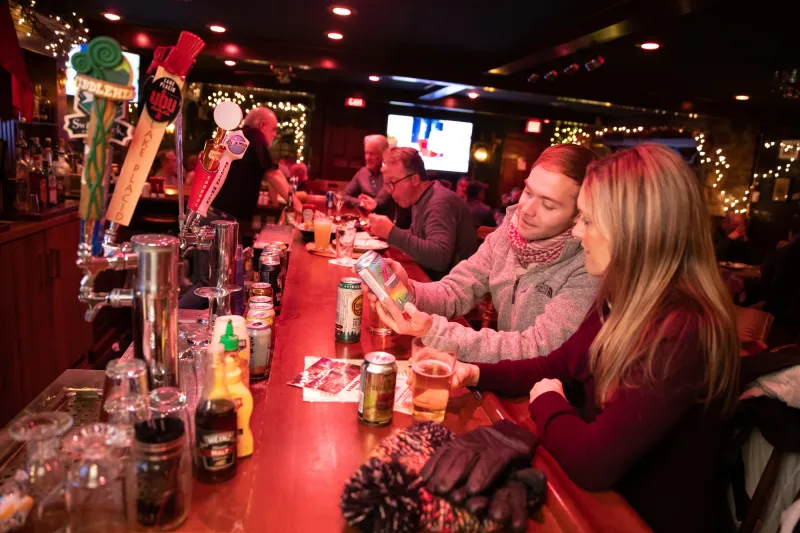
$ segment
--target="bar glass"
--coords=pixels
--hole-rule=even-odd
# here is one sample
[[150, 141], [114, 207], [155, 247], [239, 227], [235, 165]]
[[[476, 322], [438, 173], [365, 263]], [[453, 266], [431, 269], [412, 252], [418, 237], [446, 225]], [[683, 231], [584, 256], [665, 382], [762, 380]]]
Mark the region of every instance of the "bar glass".
[[332, 263], [340, 266], [351, 267], [355, 264], [355, 260], [352, 258], [356, 233], [356, 230], [353, 222], [337, 225], [337, 238], [336, 247], [337, 259], [329, 261]]
[[411, 365], [413, 376], [412, 403], [413, 401], [412, 418], [414, 422], [430, 421], [443, 422], [449, 397], [451, 379], [454, 371], [458, 353], [458, 345], [451, 340], [441, 337], [421, 337], [412, 340], [412, 352]]
[[[380, 317], [376, 308], [369, 307], [369, 321], [368, 323], [369, 331], [372, 335], [381, 336], [391, 336], [394, 332]], [[382, 305], [380, 302], [376, 302], [375, 306]]]
[[108, 423], [127, 427], [132, 431], [133, 424], [149, 419], [147, 366], [142, 359], [115, 359], [108, 363], [106, 370], [106, 389], [107, 393], [104, 398], [103, 409]]
[[330, 244], [330, 240], [332, 229], [332, 222], [330, 218], [323, 216], [316, 216], [314, 222], [314, 236], [315, 248], [320, 251], [327, 249]]

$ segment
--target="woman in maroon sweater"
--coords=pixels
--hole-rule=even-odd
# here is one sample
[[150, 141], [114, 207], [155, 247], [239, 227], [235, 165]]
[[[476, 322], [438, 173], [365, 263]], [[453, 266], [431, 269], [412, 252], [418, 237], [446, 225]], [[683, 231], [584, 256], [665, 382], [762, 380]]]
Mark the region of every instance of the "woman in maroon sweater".
[[[465, 385], [510, 396], [530, 394], [529, 409], [541, 441], [577, 485], [590, 490], [618, 489], [656, 532], [715, 531], [715, 458], [721, 436], [719, 419], [734, 404], [738, 369], [738, 345], [733, 306], [718, 273], [705, 202], [694, 175], [677, 154], [665, 147], [649, 143], [619, 152], [589, 166], [578, 200], [581, 215], [573, 233], [583, 241], [588, 273], [602, 277], [597, 308], [589, 313], [574, 335], [549, 356], [490, 364], [457, 364], [454, 385]], [[575, 408], [566, 398], [561, 382], [583, 389], [583, 400]]]

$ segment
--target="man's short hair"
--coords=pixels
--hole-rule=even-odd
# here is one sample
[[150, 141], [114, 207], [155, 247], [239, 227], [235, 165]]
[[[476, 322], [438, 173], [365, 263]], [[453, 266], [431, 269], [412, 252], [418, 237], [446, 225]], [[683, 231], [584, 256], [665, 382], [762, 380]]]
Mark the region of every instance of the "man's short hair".
[[384, 164], [393, 164], [400, 163], [407, 174], [415, 173], [419, 175], [421, 180], [426, 181], [428, 178], [423, 161], [417, 150], [409, 147], [390, 147], [385, 151], [383, 156]]
[[258, 127], [260, 123], [267, 121], [274, 121], [277, 125], [277, 118], [273, 111], [265, 107], [257, 107], [246, 114], [243, 122], [243, 126]]
[[466, 193], [468, 200], [473, 200], [478, 199], [480, 193], [486, 189], [487, 185], [479, 181], [470, 181], [467, 186]]
[[378, 152], [382, 153], [389, 147], [389, 143], [387, 139], [384, 135], [376, 134], [372, 134], [364, 137], [364, 147], [374, 145], [378, 148]]

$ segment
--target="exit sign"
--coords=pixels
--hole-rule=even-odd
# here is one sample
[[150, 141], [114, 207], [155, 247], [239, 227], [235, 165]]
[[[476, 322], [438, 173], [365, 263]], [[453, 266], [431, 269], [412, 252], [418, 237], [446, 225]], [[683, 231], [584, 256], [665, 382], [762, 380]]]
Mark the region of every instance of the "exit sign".
[[362, 108], [366, 107], [366, 103], [364, 99], [360, 97], [348, 97], [345, 101], [345, 106], [350, 107], [355, 107]]
[[536, 119], [528, 119], [526, 123], [525, 132], [528, 133], [540, 133], [542, 128], [542, 124], [540, 120]]

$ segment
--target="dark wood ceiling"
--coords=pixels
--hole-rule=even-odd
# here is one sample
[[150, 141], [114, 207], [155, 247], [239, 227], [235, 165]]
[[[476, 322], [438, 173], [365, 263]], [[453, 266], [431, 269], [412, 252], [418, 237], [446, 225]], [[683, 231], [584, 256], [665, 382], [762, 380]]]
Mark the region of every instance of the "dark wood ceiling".
[[[781, 98], [775, 91], [774, 72], [784, 68], [800, 68], [800, 41], [796, 38], [800, 1], [794, 0], [525, 0], [404, 0], [392, 2], [373, 0], [341, 0], [356, 12], [348, 18], [336, 17], [328, 9], [331, 2], [310, 0], [247, 2], [224, 2], [205, 0], [42, 0], [38, 2], [55, 10], [80, 10], [90, 21], [93, 35], [110, 34], [131, 47], [174, 43], [177, 30], [193, 31], [208, 41], [206, 55], [195, 69], [198, 75], [247, 79], [269, 76], [269, 64], [294, 66], [297, 84], [333, 82], [368, 86], [367, 75], [382, 75], [381, 85], [409, 91], [417, 98], [453, 83], [456, 95], [475, 87], [488, 101], [495, 100], [535, 105], [566, 98], [599, 101], [598, 110], [608, 103], [640, 109], [746, 117], [798, 117], [800, 102]], [[530, 74], [562, 70], [573, 62], [582, 66], [576, 76], [561, 74], [552, 82], [527, 83]], [[635, 45], [650, 38], [663, 44], [657, 52], [644, 52]], [[583, 64], [600, 54], [606, 62], [594, 72], [585, 71]], [[124, 17], [118, 24], [106, 23], [100, 14], [110, 9]], [[212, 34], [207, 26], [216, 23], [229, 28], [225, 34]], [[342, 41], [330, 41], [325, 33], [335, 30], [344, 34]], [[233, 70], [221, 63], [228, 57], [240, 62]], [[735, 94], [750, 94], [750, 102], [736, 102]], [[482, 87], [500, 89], [491, 94]]]

